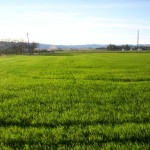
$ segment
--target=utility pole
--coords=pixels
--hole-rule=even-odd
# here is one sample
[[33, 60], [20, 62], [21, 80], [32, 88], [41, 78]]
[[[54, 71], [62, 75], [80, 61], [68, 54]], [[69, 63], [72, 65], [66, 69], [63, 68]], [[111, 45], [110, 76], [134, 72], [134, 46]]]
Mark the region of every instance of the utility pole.
[[138, 29], [137, 36], [137, 49], [139, 52], [139, 31]]
[[29, 40], [29, 34], [27, 33], [28, 46], [29, 53], [31, 54], [31, 52]]

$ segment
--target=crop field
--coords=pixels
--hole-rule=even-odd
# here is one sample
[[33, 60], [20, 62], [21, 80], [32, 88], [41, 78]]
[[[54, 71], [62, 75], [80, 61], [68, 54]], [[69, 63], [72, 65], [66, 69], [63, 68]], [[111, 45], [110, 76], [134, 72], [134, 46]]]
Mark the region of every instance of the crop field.
[[82, 53], [76, 52], [68, 53], [66, 52], [62, 53], [60, 52], [55, 54], [49, 55], [18, 56], [14, 55], [10, 56], [0, 56], [0, 150], [29, 150], [57, 149], [66, 150], [91, 150], [95, 149], [110, 150], [149, 150], [150, 148], [150, 53], [108, 53], [88, 52]]

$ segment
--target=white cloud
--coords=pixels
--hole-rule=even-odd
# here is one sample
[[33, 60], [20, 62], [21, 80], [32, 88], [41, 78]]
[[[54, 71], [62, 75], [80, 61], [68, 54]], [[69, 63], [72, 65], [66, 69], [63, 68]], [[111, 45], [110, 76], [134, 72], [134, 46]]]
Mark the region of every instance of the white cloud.
[[143, 1], [134, 0], [136, 1], [122, 0], [123, 1], [119, 0], [121, 1], [117, 1], [109, 2], [111, 1], [106, 2], [108, 1], [103, 2], [99, 1], [99, 3], [95, 4], [94, 3], [88, 4], [84, 4], [79, 6], [79, 7], [84, 8], [89, 8], [87, 9], [91, 8], [90, 9], [92, 8], [99, 9], [97, 8], [101, 9], [105, 8], [103, 9], [109, 8], [107, 9], [112, 8], [142, 8], [140, 7], [146, 8], [150, 8], [150, 1], [146, 0], [148, 1], [141, 0]]
[[[35, 41], [40, 42], [58, 44], [76, 44], [99, 43], [108, 43], [106, 44], [113, 43], [135, 43], [137, 29], [142, 30], [146, 32], [150, 29], [150, 22], [147, 20], [141, 21], [141, 18], [138, 18], [131, 20], [127, 17], [123, 19], [122, 15], [117, 15], [116, 13], [112, 15], [108, 13], [108, 9], [102, 11], [99, 9], [104, 7], [108, 8], [119, 7], [139, 7], [140, 3], [144, 8], [148, 2], [141, 2], [133, 3], [136, 5], [131, 5], [133, 1], [128, 3], [128, 5], [125, 1], [121, 1], [117, 4], [105, 4], [97, 5], [93, 3], [92, 5], [74, 5], [74, 6], [70, 4], [66, 5], [44, 5], [46, 4], [38, 5], [17, 5], [19, 6], [13, 5], [9, 5], [4, 7], [0, 6], [0, 18], [1, 22], [0, 35], [0, 39], [5, 38], [9, 38], [9, 37], [17, 39], [24, 38], [26, 41], [26, 32], [29, 32], [31, 41]], [[148, 41], [149, 36], [150, 32], [147, 32], [147, 37], [143, 35], [141, 40], [143, 43]]]

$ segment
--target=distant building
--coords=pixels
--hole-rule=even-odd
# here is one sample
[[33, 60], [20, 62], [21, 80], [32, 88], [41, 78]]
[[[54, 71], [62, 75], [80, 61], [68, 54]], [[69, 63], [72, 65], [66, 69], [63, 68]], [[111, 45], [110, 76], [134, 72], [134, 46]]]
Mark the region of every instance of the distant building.
[[54, 51], [60, 49], [55, 45], [51, 45], [49, 49], [47, 50], [50, 51]]

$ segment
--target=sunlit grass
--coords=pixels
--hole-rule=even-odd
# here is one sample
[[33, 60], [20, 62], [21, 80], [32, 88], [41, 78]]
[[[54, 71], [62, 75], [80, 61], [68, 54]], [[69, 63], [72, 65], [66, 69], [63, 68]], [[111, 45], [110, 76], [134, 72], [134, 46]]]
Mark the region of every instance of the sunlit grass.
[[149, 149], [150, 140], [150, 64], [150, 53], [77, 53], [63, 53], [47, 56], [1, 56], [0, 59], [0, 149], [86, 149]]

